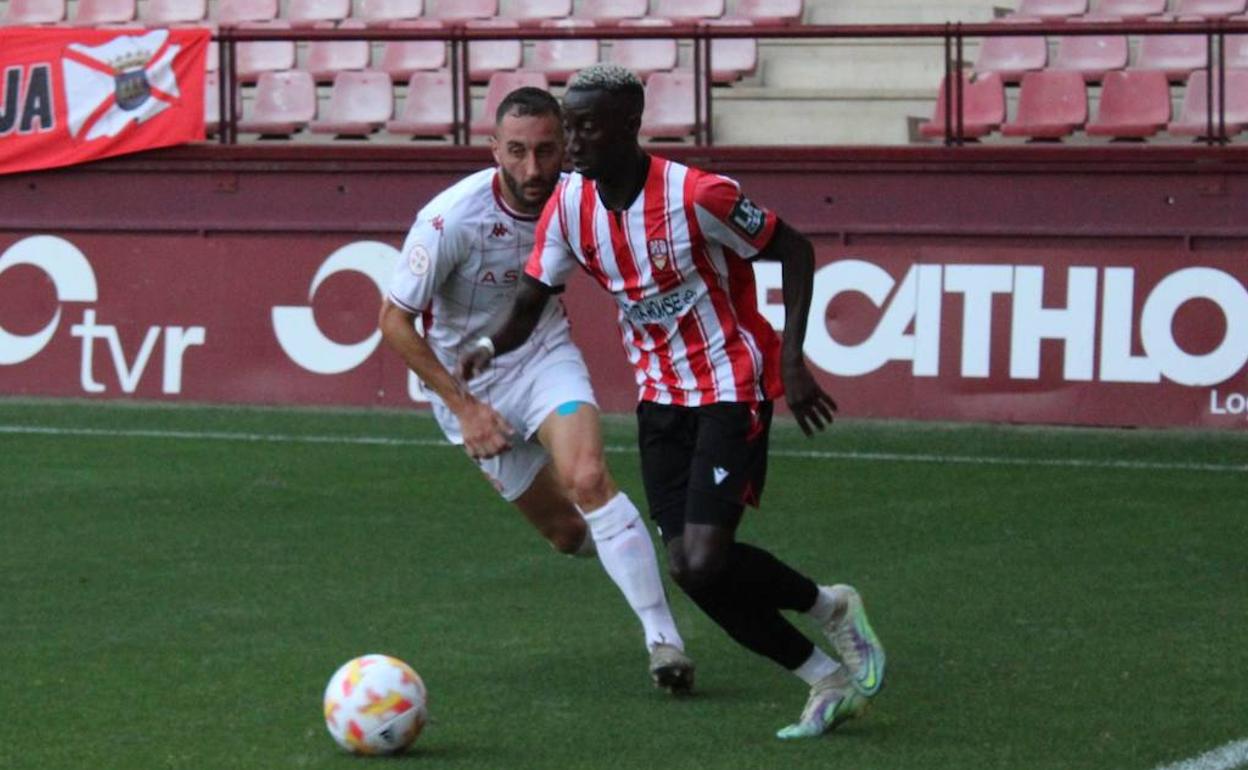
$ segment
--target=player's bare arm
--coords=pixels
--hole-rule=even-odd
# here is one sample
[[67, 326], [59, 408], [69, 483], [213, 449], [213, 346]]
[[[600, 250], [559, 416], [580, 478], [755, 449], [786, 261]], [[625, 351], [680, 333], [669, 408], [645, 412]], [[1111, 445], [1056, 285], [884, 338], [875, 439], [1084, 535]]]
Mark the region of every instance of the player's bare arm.
[[803, 432], [808, 436], [831, 425], [837, 406], [834, 400], [820, 388], [806, 364], [803, 349], [813, 289], [814, 259], [813, 247], [808, 239], [781, 220], [769, 244], [759, 255], [760, 259], [779, 261], [782, 267], [782, 291], [785, 310], [785, 326], [782, 339], [781, 374], [789, 407]]
[[427, 342], [415, 329], [413, 313], [385, 298], [380, 312], [379, 327], [387, 344], [398, 353], [422, 382], [439, 396], [459, 420], [466, 453], [475, 458], [487, 458], [498, 454], [510, 448], [511, 427], [491, 406], [473, 397], [440, 362]]
[[495, 316], [488, 327], [485, 335], [466, 350], [459, 360], [458, 374], [463, 382], [468, 382], [480, 373], [494, 357], [502, 355], [517, 348], [529, 338], [536, 327], [551, 293], [551, 289], [525, 273], [520, 279], [515, 297], [508, 310]]

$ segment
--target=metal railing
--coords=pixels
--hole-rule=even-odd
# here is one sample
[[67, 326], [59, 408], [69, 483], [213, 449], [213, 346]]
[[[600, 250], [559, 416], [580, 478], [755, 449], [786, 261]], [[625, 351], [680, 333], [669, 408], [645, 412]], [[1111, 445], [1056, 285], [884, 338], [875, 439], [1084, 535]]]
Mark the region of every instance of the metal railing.
[[712, 145], [711, 122], [713, 98], [711, 41], [719, 39], [794, 40], [826, 39], [831, 40], [927, 39], [944, 41], [945, 146], [965, 145], [962, 73], [966, 67], [964, 52], [966, 38], [1043, 36], [1154, 35], [1205, 35], [1207, 46], [1206, 68], [1212, 75], [1206, 79], [1207, 125], [1204, 140], [1208, 145], [1225, 145], [1230, 141], [1226, 132], [1225, 39], [1228, 34], [1248, 34], [1248, 21], [1209, 20], [1156, 22], [1056, 21], [1016, 24], [951, 22], [941, 25], [810, 25], [724, 26], [686, 24], [660, 27], [561, 27], [476, 28], [458, 24], [439, 29], [267, 29], [222, 27], [213, 37], [219, 47], [220, 88], [219, 97], [220, 120], [219, 143], [237, 144], [238, 103], [237, 44], [273, 41], [442, 41], [448, 43], [453, 95], [454, 144], [468, 144], [472, 115], [468, 55], [470, 44], [479, 41], [595, 40], [650, 39], [689, 41], [692, 46], [692, 70], [695, 86], [695, 145]]

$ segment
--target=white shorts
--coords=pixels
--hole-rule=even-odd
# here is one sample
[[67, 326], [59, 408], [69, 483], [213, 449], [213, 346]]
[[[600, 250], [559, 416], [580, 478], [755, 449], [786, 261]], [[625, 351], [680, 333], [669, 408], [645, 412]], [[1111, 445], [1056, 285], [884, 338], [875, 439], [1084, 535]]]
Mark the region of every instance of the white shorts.
[[[597, 407], [587, 369], [579, 350], [573, 343], [559, 345], [527, 362], [523, 370], [512, 377], [496, 381], [479, 390], [470, 386], [474, 396], [493, 407], [516, 431], [511, 449], [491, 458], [476, 462], [505, 501], [514, 501], [528, 489], [539, 472], [551, 459], [534, 435], [549, 415], [572, 404], [585, 403]], [[436, 397], [431, 400], [433, 412], [447, 439], [456, 446], [464, 444], [458, 418]]]

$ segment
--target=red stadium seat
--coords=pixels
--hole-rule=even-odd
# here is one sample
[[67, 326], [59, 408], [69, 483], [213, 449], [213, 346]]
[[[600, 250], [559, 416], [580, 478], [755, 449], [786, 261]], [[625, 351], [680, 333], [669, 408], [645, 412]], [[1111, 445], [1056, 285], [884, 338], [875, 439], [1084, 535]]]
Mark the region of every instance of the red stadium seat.
[[1166, 13], [1167, 0], [1100, 0], [1098, 7], [1099, 13], [1110, 16], [1114, 16], [1128, 20], [1137, 20]]
[[680, 139], [692, 135], [696, 129], [695, 108], [696, 95], [695, 81], [691, 72], [685, 71], [655, 72], [647, 78], [645, 86], [645, 108], [643, 113], [640, 134], [647, 138]]
[[490, 135], [494, 130], [495, 116], [498, 106], [506, 95], [521, 87], [530, 86], [545, 89], [550, 85], [543, 73], [531, 71], [500, 72], [490, 76], [483, 106], [479, 114], [472, 119], [470, 126], [472, 135]]
[[[962, 82], [963, 96], [963, 137], [970, 139], [978, 139], [997, 130], [1006, 117], [1004, 85], [1000, 76], [994, 73], [972, 79], [964, 73]], [[927, 138], [945, 138], [946, 82], [942, 79], [932, 118], [919, 126], [920, 134]], [[955, 103], [954, 109], [953, 136], [957, 133]]]
[[8, 26], [25, 25], [54, 24], [64, 21], [66, 17], [67, 8], [65, 0], [9, 0], [3, 23]]
[[1246, 0], [1178, 0], [1176, 11], [1179, 15], [1189, 15], [1207, 18], [1224, 18], [1245, 12]]
[[350, 16], [351, 8], [351, 0], [288, 0], [287, 10], [285, 18], [295, 27], [313, 27], [323, 23], [333, 23], [341, 21]]
[[1016, 118], [1002, 126], [1002, 133], [1007, 136], [1037, 139], [1059, 139], [1069, 135], [1087, 121], [1088, 105], [1086, 85], [1081, 75], [1075, 72], [1047, 71], [1029, 72], [1023, 77]]
[[[368, 69], [371, 59], [371, 43], [365, 40], [316, 40], [308, 43], [305, 68], [312, 73], [318, 82], [326, 83], [333, 80], [338, 72]], [[347, 20], [338, 25], [324, 22], [314, 25], [320, 29], [365, 29], [364, 22], [357, 20]]]
[[317, 106], [316, 86], [311, 74], [305, 71], [296, 71], [262, 73], [259, 77], [254, 98], [237, 126], [239, 131], [267, 135], [290, 135], [299, 131], [315, 118]]
[[[240, 79], [246, 81], [254, 81], [261, 73], [288, 70], [295, 68], [296, 58], [296, 45], [294, 41], [258, 41], [237, 43], [237, 74]], [[240, 29], [290, 29], [290, 23], [283, 21], [245, 23], [240, 25]]]
[[172, 25], [199, 22], [205, 19], [207, 11], [207, 5], [206, 0], [149, 0], [145, 10], [141, 15], [144, 22], [150, 26], [168, 26]]
[[[633, 71], [641, 78], [646, 78], [651, 72], [673, 70], [677, 63], [678, 50], [676, 39], [656, 39], [634, 40], [614, 40], [608, 55], [608, 61], [625, 67]], [[619, 26], [640, 27], [672, 26], [672, 22], [665, 19], [622, 20]]]
[[511, 0], [506, 17], [516, 21], [522, 25], [533, 26], [548, 21], [568, 18], [571, 14], [573, 5], [572, 0]]
[[[1176, 135], [1203, 137], [1208, 134], [1208, 80], [1205, 70], [1199, 70], [1192, 73], [1187, 82], [1179, 118], [1168, 125], [1168, 131]], [[1233, 136], [1241, 132], [1248, 124], [1248, 70], [1227, 70], [1225, 74], [1226, 90], [1224, 122], [1227, 136]], [[1219, 91], [1216, 78], [1213, 83], [1214, 133], [1218, 131], [1218, 115]]]
[[369, 26], [390, 26], [396, 22], [409, 21], [417, 19], [422, 16], [424, 9], [424, 0], [360, 0], [359, 11], [354, 17], [363, 21]]
[[1097, 116], [1085, 127], [1087, 135], [1106, 136], [1123, 139], [1136, 139], [1150, 137], [1165, 128], [1171, 117], [1171, 101], [1168, 81], [1163, 73], [1158, 71], [1114, 71], [1106, 74], [1102, 86]]
[[1088, 0], [1020, 0], [1017, 14], [1025, 16], [1030, 16], [1048, 19], [1056, 19], [1082, 15], [1088, 12]]
[[214, 16], [214, 21], [219, 25], [224, 27], [237, 26], [247, 22], [257, 22], [270, 21], [276, 18], [278, 14], [278, 0], [217, 0]]
[[1205, 68], [1207, 64], [1207, 39], [1203, 34], [1192, 35], [1143, 35], [1140, 39], [1136, 59], [1130, 69], [1163, 71], [1172, 82], [1180, 82], [1195, 70]]
[[[539, 71], [546, 75], [549, 81], [556, 83], [564, 83], [576, 72], [599, 61], [600, 49], [599, 41], [590, 39], [566, 40], [539, 40], [534, 44], [532, 69]], [[593, 29], [595, 25], [592, 21], [577, 19], [564, 19], [542, 23], [543, 28]]]
[[[387, 41], [383, 46], [380, 58], [379, 69], [389, 73], [394, 80], [405, 81], [415, 72], [439, 70], [446, 66], [446, 41], [420, 40]], [[441, 29], [443, 25], [440, 21], [432, 20], [394, 22], [389, 27], [393, 29]]]
[[[488, 81], [493, 72], [517, 70], [523, 62], [523, 46], [521, 40], [483, 40], [471, 41], [468, 45], [468, 57], [469, 77], [472, 82], [482, 83]], [[467, 29], [519, 29], [518, 23], [512, 20], [493, 19], [466, 22]]]
[[[1225, 68], [1230, 69], [1248, 69], [1248, 34], [1231, 34], [1225, 36], [1224, 42], [1225, 46]], [[1246, 20], [1242, 18], [1236, 20]]]
[[647, 0], [582, 0], [576, 17], [591, 20], [600, 25], [615, 24], [627, 19], [639, 19], [647, 16], [649, 4]]
[[733, 17], [749, 19], [757, 25], [772, 24], [787, 24], [800, 23], [803, 16], [803, 0], [738, 0]]
[[654, 15], [661, 18], [667, 18], [676, 23], [691, 23], [703, 20], [723, 17], [725, 10], [725, 0], [658, 0]]
[[414, 72], [408, 81], [404, 106], [399, 117], [386, 123], [386, 131], [392, 134], [408, 136], [445, 136], [453, 131], [455, 120], [453, 112], [453, 80], [448, 70], [432, 72]]
[[[712, 83], [731, 83], [756, 72], [758, 63], [758, 47], [757, 40], [752, 38], [725, 38], [712, 40], [710, 48]], [[703, 23], [709, 27], [752, 27], [753, 23], [744, 19], [731, 18], [710, 20]]]
[[348, 71], [339, 73], [335, 76], [324, 118], [310, 122], [309, 128], [312, 133], [345, 136], [364, 136], [372, 133], [391, 119], [393, 112], [393, 88], [389, 75], [379, 71]]
[[137, 9], [136, 0], [79, 0], [72, 23], [79, 26], [96, 26], [110, 24], [126, 24], [136, 19]]
[[[974, 68], [976, 74], [997, 73], [1008, 83], [1018, 82], [1026, 72], [1040, 70], [1046, 66], [1048, 59], [1048, 48], [1046, 39], [1042, 34], [1031, 36], [1017, 36], [987, 37], [982, 39]], [[999, 23], [1016, 24], [1034, 23], [1040, 21], [1033, 17], [1012, 16], [1001, 19]]]
[[434, 8], [426, 15], [448, 22], [462, 22], [470, 20], [488, 19], [497, 16], [499, 8], [498, 0], [437, 0]]
[[1129, 50], [1127, 35], [1110, 35], [1108, 36], [1063, 36], [1058, 39], [1056, 55], [1050, 65], [1049, 69], [1077, 71], [1089, 82], [1100, 82], [1108, 71], [1124, 69], [1128, 64]]

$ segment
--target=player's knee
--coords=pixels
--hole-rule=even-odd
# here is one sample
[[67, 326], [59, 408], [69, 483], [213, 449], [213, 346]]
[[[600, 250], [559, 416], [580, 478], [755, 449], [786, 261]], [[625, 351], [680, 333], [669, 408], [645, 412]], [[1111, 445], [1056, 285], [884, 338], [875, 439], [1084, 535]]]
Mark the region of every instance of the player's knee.
[[715, 549], [695, 546], [686, 543], [680, 554], [673, 557], [669, 556], [669, 566], [672, 577], [682, 589], [688, 593], [693, 593], [715, 584], [723, 574], [726, 564], [726, 557]]
[[578, 460], [568, 476], [569, 490], [576, 504], [584, 510], [593, 510], [607, 503], [612, 496], [612, 486], [605, 463], [601, 457], [591, 457]]

